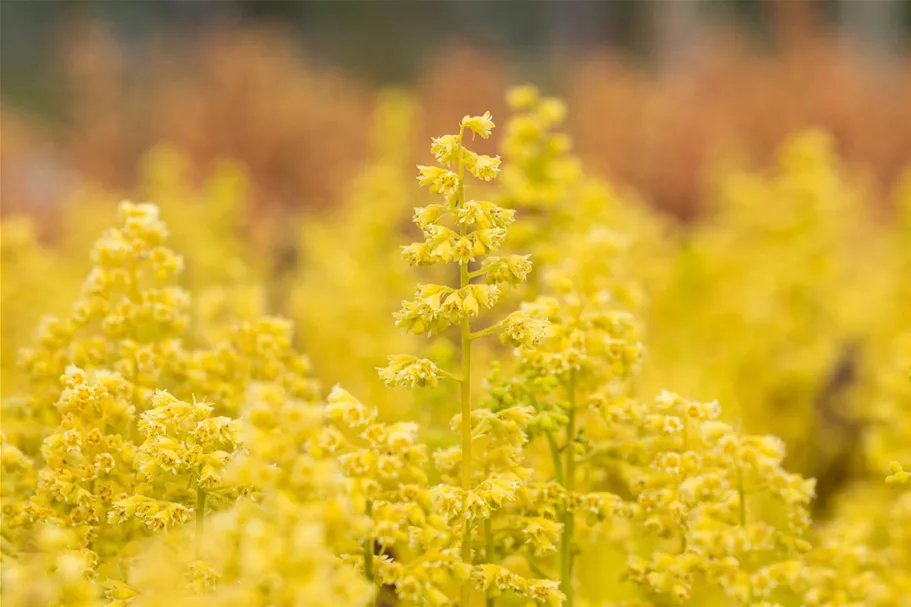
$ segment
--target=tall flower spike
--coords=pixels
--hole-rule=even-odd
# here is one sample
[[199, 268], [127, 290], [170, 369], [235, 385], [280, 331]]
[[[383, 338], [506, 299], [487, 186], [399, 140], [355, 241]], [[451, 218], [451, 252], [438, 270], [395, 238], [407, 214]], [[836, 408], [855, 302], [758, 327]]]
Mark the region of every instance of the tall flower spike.
[[[466, 177], [470, 175], [483, 183], [496, 178], [500, 171], [500, 157], [475, 153], [463, 145], [466, 132], [488, 139], [495, 125], [489, 111], [480, 116], [464, 116], [458, 133], [433, 138], [430, 148], [439, 166], [418, 166], [418, 182], [442, 198], [440, 202], [415, 209], [413, 220], [422, 232], [423, 240], [403, 247], [404, 258], [415, 267], [449, 263], [459, 265], [459, 285], [420, 284], [414, 298], [403, 302], [401, 311], [394, 315], [397, 326], [413, 334], [440, 333], [454, 326], [460, 329], [461, 369], [450, 373], [431, 360], [408, 355], [390, 356], [388, 365], [377, 370], [387, 385], [405, 387], [436, 387], [441, 379], [453, 380], [461, 385], [460, 413], [452, 424], [461, 437], [461, 446], [437, 452], [434, 458], [445, 479], [460, 479], [458, 487], [444, 484], [434, 489], [436, 509], [443, 512], [440, 522], [458, 547], [459, 558], [440, 559], [438, 563], [462, 584], [460, 606], [468, 607], [473, 586], [487, 593], [497, 591], [478, 579], [486, 579], [473, 554], [472, 541], [482, 524], [487, 535], [492, 513], [513, 499], [516, 487], [515, 458], [503, 456], [503, 470], [492, 467], [482, 454], [472, 457], [472, 445], [475, 440], [486, 440], [493, 414], [487, 410], [472, 411], [471, 342], [488, 335], [499, 334], [503, 342], [531, 349], [546, 333], [546, 322], [515, 314], [473, 333], [470, 321], [495, 306], [503, 289], [524, 282], [532, 266], [529, 255], [489, 256], [503, 244], [508, 228], [515, 220], [514, 211], [491, 202], [467, 197]], [[552, 584], [532, 580], [518, 584], [516, 593], [538, 603], [563, 600]], [[406, 573], [400, 572], [393, 576], [400, 595], [407, 599]], [[516, 429], [514, 444], [504, 446], [505, 452], [519, 449], [526, 436]], [[440, 533], [421, 530], [426, 551], [438, 541], [430, 537]], [[485, 462], [473, 469], [474, 460]], [[517, 426], [502, 420], [499, 425]], [[488, 547], [484, 558], [492, 558]]]

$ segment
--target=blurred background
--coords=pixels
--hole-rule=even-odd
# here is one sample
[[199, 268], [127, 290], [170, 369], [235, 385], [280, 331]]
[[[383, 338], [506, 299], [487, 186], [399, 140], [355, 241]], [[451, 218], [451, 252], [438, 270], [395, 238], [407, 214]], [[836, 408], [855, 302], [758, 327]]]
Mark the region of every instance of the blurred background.
[[427, 140], [466, 112], [504, 113], [504, 90], [528, 80], [565, 99], [570, 110], [567, 128], [587, 168], [638, 190], [650, 204], [687, 218], [699, 210], [708, 169], [720, 159], [740, 154], [762, 165], [785, 136], [807, 127], [821, 127], [833, 135], [839, 156], [866, 176], [872, 188], [884, 193], [911, 156], [911, 3], [898, 0], [574, 2], [431, 1], [274, 2], [249, 0], [104, 2], [4, 2], [2, 6], [2, 86], [0, 110], [3, 212], [47, 213], [76, 182], [91, 181], [111, 190], [131, 190], [144, 152], [162, 142], [181, 150], [201, 175], [215, 159], [232, 158], [250, 170], [256, 213], [280, 214], [290, 208], [331, 206], [367, 155], [370, 115], [379, 91], [390, 86], [411, 89], [420, 109], [414, 137], [415, 158], [420, 158]]

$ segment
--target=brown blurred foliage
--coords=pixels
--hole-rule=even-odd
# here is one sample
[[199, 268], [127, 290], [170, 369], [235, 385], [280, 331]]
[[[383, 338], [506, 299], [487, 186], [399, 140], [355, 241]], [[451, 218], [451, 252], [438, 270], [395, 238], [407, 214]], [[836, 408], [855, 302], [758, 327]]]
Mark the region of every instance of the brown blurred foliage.
[[[230, 157], [247, 165], [256, 185], [257, 208], [271, 214], [294, 205], [330, 205], [367, 155], [369, 120], [376, 87], [307, 59], [290, 34], [264, 26], [220, 29], [190, 41], [160, 36], [138, 56], [125, 54], [97, 25], [68, 30], [59, 49], [63, 85], [63, 121], [49, 124], [8, 107], [2, 108], [0, 154], [4, 176], [0, 190], [5, 209], [47, 209], [68, 179], [78, 175], [124, 191], [133, 183], [138, 157], [152, 145], [164, 141], [183, 149], [202, 171], [216, 158]], [[911, 60], [870, 61], [843, 39], [806, 26], [799, 33], [784, 27], [774, 53], [757, 51], [745, 37], [720, 28], [701, 38], [683, 62], [637, 67], [622, 53], [603, 50], [562, 58], [543, 68], [553, 73], [551, 92], [565, 96], [570, 110], [570, 132], [590, 168], [636, 188], [652, 203], [685, 216], [697, 209], [702, 196], [706, 169], [724, 155], [737, 154], [763, 163], [786, 134], [811, 125], [832, 132], [846, 161], [869, 173], [872, 184], [886, 190], [911, 154]], [[418, 159], [425, 139], [467, 111], [492, 110], [495, 116], [503, 116], [503, 92], [518, 81], [504, 56], [455, 45], [440, 55], [427, 57], [413, 90], [424, 113], [414, 154]]]

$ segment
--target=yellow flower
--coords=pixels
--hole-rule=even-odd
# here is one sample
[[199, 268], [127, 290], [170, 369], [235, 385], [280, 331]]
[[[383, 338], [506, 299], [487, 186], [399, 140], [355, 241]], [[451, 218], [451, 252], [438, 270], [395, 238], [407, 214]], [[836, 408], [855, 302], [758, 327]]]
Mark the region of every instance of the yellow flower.
[[480, 136], [484, 139], [490, 138], [491, 132], [495, 125], [489, 111], [480, 116], [473, 116], [465, 115], [461, 121], [460, 125], [463, 129], [467, 129]]

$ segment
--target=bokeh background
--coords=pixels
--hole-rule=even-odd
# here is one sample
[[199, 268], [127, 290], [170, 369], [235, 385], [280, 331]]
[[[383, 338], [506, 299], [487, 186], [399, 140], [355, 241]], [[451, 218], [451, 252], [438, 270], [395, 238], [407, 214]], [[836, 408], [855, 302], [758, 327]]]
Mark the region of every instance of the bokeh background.
[[183, 151], [200, 174], [216, 159], [233, 158], [251, 171], [257, 212], [274, 214], [296, 207], [330, 207], [367, 156], [370, 115], [379, 91], [391, 86], [413, 90], [420, 112], [413, 139], [416, 158], [430, 134], [440, 132], [460, 114], [488, 109], [502, 116], [504, 91], [511, 85], [531, 81], [566, 100], [576, 150], [590, 169], [637, 189], [651, 204], [689, 218], [700, 209], [708, 166], [735, 153], [766, 164], [782, 138], [805, 127], [822, 127], [833, 135], [839, 154], [884, 193], [911, 154], [911, 62], [908, 57], [911, 3], [899, 1], [685, 1], [597, 2], [399, 1], [301, 2], [163, 0], [128, 2], [2, 2], [2, 211], [48, 212], [76, 182], [90, 181], [127, 192], [134, 186], [144, 152], [163, 142]]

